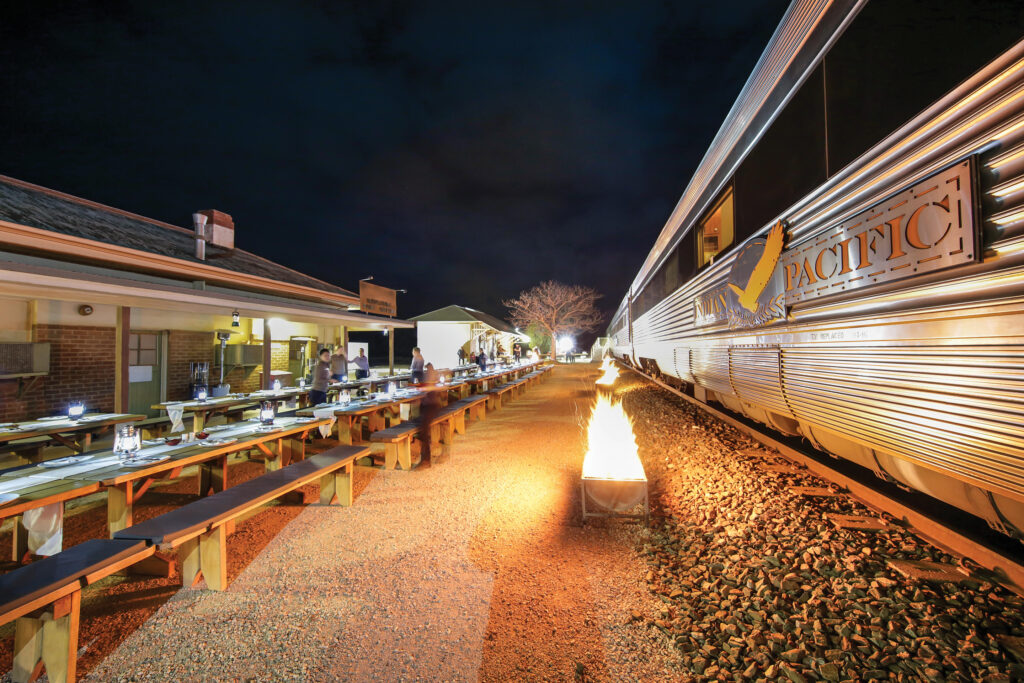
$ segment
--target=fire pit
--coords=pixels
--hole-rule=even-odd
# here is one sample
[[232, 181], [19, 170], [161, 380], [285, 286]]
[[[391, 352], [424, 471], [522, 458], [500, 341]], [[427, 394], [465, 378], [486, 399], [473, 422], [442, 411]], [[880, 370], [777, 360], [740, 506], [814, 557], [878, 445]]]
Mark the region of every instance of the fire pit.
[[[648, 489], [646, 476], [638, 454], [638, 449], [629, 419], [620, 404], [614, 402], [610, 395], [600, 392], [588, 426], [588, 450], [584, 458], [581, 481], [581, 495], [583, 519], [591, 517], [616, 517], [642, 519], [646, 522], [649, 518]], [[642, 511], [635, 510], [642, 505]]]

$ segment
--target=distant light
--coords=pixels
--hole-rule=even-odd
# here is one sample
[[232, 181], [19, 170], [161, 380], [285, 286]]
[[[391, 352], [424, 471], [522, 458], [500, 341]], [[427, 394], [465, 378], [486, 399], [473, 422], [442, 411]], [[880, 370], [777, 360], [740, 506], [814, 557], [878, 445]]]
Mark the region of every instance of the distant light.
[[559, 339], [557, 343], [557, 347], [559, 351], [564, 352], [569, 350], [573, 348], [575, 343], [574, 338], [570, 336], [564, 336]]

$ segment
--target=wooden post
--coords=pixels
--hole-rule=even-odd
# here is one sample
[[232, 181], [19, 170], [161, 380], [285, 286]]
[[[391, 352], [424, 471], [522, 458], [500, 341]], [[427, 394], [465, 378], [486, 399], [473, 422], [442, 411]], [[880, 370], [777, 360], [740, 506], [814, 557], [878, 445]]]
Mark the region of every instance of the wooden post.
[[266, 390], [272, 388], [272, 378], [271, 373], [272, 355], [271, 346], [272, 342], [271, 337], [271, 329], [270, 322], [268, 317], [263, 317], [263, 376], [262, 389]]
[[387, 327], [389, 342], [389, 375], [394, 375], [394, 327], [392, 326]]
[[346, 356], [348, 356], [349, 336], [349, 328], [345, 325], [342, 329], [342, 341], [343, 347], [345, 351]]
[[114, 412], [127, 413], [129, 409], [129, 349], [130, 327], [130, 306], [119, 306], [117, 310], [116, 327], [115, 387], [114, 394]]

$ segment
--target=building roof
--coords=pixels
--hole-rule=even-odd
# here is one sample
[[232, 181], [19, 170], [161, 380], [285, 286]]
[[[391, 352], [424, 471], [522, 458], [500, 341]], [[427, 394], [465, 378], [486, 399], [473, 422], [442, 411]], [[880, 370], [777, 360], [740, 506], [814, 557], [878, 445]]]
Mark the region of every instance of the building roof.
[[499, 331], [513, 333], [513, 329], [508, 323], [496, 317], [472, 308], [455, 305], [451, 305], [409, 319], [418, 322], [479, 322]]
[[331, 294], [359, 298], [353, 292], [296, 271], [241, 249], [224, 250], [208, 245], [208, 258], [204, 261], [194, 258], [194, 230], [148, 218], [11, 178], [0, 176], [0, 220], [19, 225], [112, 245], [279, 282], [311, 288]]

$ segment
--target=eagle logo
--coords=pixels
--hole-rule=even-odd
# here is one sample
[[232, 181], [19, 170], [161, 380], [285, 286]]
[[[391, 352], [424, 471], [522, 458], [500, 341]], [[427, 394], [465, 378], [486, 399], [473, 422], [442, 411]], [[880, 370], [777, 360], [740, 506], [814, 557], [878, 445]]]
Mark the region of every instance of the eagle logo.
[[745, 284], [742, 288], [732, 283], [727, 283], [729, 288], [736, 294], [739, 304], [748, 311], [756, 313], [758, 309], [758, 300], [770, 282], [781, 255], [785, 238], [785, 224], [780, 219], [768, 233], [763, 252]]

